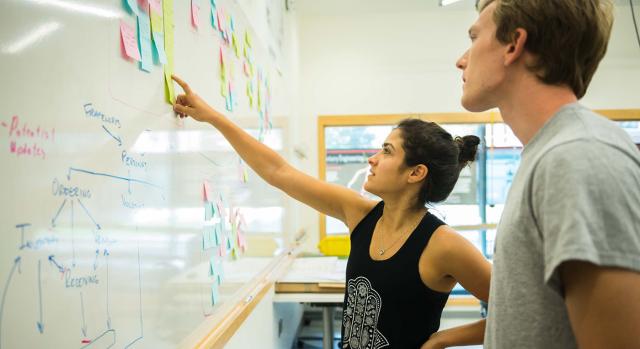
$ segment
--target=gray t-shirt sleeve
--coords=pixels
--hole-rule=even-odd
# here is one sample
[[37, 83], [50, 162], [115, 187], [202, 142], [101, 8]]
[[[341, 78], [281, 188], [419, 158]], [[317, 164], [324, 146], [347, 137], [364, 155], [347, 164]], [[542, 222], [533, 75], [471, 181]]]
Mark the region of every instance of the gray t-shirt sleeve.
[[556, 146], [542, 157], [536, 167], [531, 184], [531, 201], [532, 212], [541, 238], [544, 255], [544, 281], [554, 290], [561, 293], [563, 288], [558, 272], [559, 266], [564, 262], [572, 260], [586, 261], [597, 265], [623, 268], [640, 271], [640, 165], [637, 154], [593, 140], [576, 140]]

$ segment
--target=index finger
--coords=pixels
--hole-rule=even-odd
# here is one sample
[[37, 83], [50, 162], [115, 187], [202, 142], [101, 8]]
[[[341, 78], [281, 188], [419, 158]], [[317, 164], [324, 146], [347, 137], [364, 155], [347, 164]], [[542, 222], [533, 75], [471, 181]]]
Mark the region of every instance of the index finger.
[[173, 80], [181, 86], [184, 91], [188, 94], [192, 93], [192, 92], [188, 84], [184, 81], [175, 75], [173, 73], [171, 76]]

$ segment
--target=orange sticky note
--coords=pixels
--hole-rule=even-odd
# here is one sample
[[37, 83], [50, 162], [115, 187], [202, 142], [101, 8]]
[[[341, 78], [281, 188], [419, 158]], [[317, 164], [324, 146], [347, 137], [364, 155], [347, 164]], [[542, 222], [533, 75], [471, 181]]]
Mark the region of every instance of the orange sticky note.
[[137, 61], [141, 61], [141, 58], [138, 46], [138, 42], [135, 28], [131, 26], [125, 22], [121, 20], [120, 23], [121, 37], [122, 43], [124, 47], [126, 55], [133, 59]]

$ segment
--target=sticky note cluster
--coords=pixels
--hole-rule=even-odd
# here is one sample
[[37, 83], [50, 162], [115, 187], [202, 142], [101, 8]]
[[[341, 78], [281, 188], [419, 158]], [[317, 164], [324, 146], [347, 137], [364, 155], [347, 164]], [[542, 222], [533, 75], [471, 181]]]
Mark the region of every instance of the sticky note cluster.
[[219, 291], [219, 287], [223, 280], [224, 276], [223, 260], [226, 256], [228, 250], [232, 250], [229, 244], [230, 239], [225, 235], [225, 210], [221, 194], [215, 198], [211, 185], [206, 179], [203, 183], [202, 189], [204, 208], [204, 222], [202, 236], [202, 250], [214, 250], [215, 252], [211, 254], [209, 262], [209, 276], [213, 278], [211, 289], [211, 296], [212, 306], [220, 301]]
[[[173, 59], [174, 55], [174, 11], [173, 0], [125, 0], [123, 5], [127, 11], [136, 18], [137, 25], [131, 25], [128, 19], [120, 19], [120, 34], [122, 51], [125, 57], [139, 63], [139, 69], [151, 73], [154, 63], [163, 65], [164, 80], [166, 101], [171, 104], [175, 101], [175, 94], [173, 82], [171, 79], [174, 69]], [[193, 0], [192, 4], [198, 4], [197, 0]]]

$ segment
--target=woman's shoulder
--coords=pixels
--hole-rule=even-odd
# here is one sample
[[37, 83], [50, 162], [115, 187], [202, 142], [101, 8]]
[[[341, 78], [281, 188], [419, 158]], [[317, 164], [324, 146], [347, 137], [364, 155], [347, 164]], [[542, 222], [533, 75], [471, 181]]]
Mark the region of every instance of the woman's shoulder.
[[354, 223], [350, 230], [351, 234], [357, 230], [365, 223], [363, 222], [373, 219], [377, 220], [381, 215], [384, 207], [384, 201], [367, 200], [367, 204], [362, 207], [362, 211], [359, 215], [359, 219]]
[[466, 242], [466, 240], [462, 235], [446, 224], [441, 224], [433, 232], [428, 244], [426, 247], [430, 254], [434, 254], [441, 257], [445, 254], [448, 254], [456, 249], [462, 242]]

